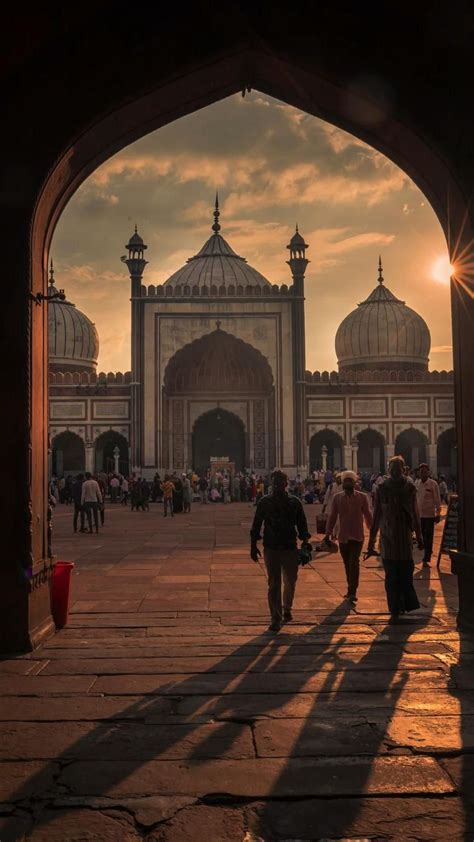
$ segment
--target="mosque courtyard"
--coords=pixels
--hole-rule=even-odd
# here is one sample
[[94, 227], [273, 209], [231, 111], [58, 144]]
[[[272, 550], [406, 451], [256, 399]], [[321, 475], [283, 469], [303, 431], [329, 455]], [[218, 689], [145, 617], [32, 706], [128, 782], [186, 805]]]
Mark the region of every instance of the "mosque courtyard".
[[[432, 568], [423, 569], [419, 558], [414, 578], [422, 609], [388, 627], [382, 570], [376, 557], [362, 563], [360, 595], [355, 610], [344, 601], [345, 583], [340, 556], [319, 554], [299, 575], [293, 621], [276, 634], [268, 632], [265, 569], [248, 558], [248, 535], [254, 509], [246, 504], [194, 506], [191, 514], [164, 519], [157, 504], [147, 513], [109, 504], [100, 534], [72, 534], [72, 510], [60, 505], [54, 513], [54, 550], [58, 559], [75, 561], [69, 625], [30, 655], [0, 662], [1, 840], [155, 840], [159, 842], [241, 842], [350, 839], [459, 840], [474, 837], [474, 641], [456, 632], [457, 582], [444, 555], [439, 573], [435, 564], [442, 526], [438, 526]], [[316, 507], [305, 508], [313, 533]]]

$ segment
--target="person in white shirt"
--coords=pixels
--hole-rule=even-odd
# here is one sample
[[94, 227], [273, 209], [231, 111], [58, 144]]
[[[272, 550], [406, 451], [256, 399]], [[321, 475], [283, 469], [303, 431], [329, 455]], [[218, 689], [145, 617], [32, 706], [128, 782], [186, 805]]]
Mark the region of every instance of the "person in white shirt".
[[92, 524], [92, 515], [94, 516], [95, 532], [99, 532], [98, 518], [99, 512], [99, 506], [102, 502], [102, 495], [97, 481], [93, 479], [90, 472], [85, 472], [86, 479], [82, 486], [81, 503], [83, 506], [87, 517], [89, 529], [89, 533], [93, 533]]
[[129, 485], [128, 480], [124, 477], [122, 481], [121, 488], [121, 502], [123, 505], [127, 505], [129, 489]]
[[429, 567], [431, 559], [433, 544], [434, 529], [435, 523], [440, 523], [441, 501], [439, 487], [437, 482], [429, 476], [429, 466], [424, 463], [419, 466], [419, 477], [415, 483], [417, 494], [417, 502], [420, 514], [421, 526], [424, 548], [423, 567]]

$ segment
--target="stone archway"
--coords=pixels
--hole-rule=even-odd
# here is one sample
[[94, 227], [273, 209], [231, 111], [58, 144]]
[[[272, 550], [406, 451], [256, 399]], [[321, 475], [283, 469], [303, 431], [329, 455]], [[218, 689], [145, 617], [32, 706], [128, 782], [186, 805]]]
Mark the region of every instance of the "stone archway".
[[[272, 370], [266, 358], [255, 347], [219, 328], [184, 346], [170, 359], [164, 373], [164, 413], [168, 434], [165, 438], [165, 453], [163, 461], [176, 470], [191, 466], [202, 470], [208, 467], [210, 456], [229, 456], [233, 453], [240, 470], [245, 466], [263, 470], [274, 465], [275, 441], [274, 390]], [[206, 434], [204, 428], [199, 428], [199, 437], [195, 431], [200, 416], [207, 419]], [[224, 428], [234, 429], [237, 446], [233, 446]], [[211, 445], [216, 448], [219, 439], [224, 443], [226, 452], [213, 453]], [[243, 440], [239, 425], [230, 422], [229, 417], [235, 417], [245, 431]], [[221, 413], [221, 422], [216, 420]]]
[[419, 464], [428, 462], [428, 440], [425, 434], [416, 428], [413, 427], [401, 432], [397, 437], [395, 441], [395, 454], [403, 456], [406, 465], [412, 468], [417, 468]]
[[52, 475], [59, 477], [69, 474], [73, 475], [85, 471], [85, 448], [83, 439], [75, 433], [70, 431], [65, 431], [55, 436], [52, 442]]
[[228, 458], [230, 463], [234, 463], [236, 471], [242, 471], [246, 465], [246, 436], [244, 424], [235, 414], [219, 408], [208, 411], [198, 418], [194, 425], [192, 436], [192, 467], [200, 475], [204, 474], [210, 466], [212, 456]]
[[444, 476], [450, 482], [457, 479], [458, 474], [456, 432], [455, 428], [449, 428], [439, 435], [437, 443], [437, 464], [438, 474]]
[[117, 446], [119, 450], [119, 472], [125, 476], [129, 475], [129, 449], [128, 442], [124, 436], [116, 431], [112, 430], [108, 430], [99, 435], [95, 441], [95, 470], [107, 473], [114, 472], [115, 468], [114, 450]]
[[340, 435], [331, 429], [325, 429], [319, 431], [312, 436], [309, 443], [309, 455], [310, 471], [318, 470], [323, 467], [322, 448], [325, 445], [327, 449], [327, 467], [333, 470], [341, 469], [344, 465], [344, 444]]
[[[143, 135], [217, 99], [253, 87], [340, 126], [384, 153], [410, 175], [427, 197], [443, 226], [453, 262], [469, 250], [474, 237], [474, 223], [465, 185], [472, 181], [471, 158], [459, 148], [466, 93], [456, 100], [454, 78], [450, 96], [455, 98], [450, 112], [457, 129], [438, 134], [439, 120], [430, 120], [428, 112], [433, 79], [417, 75], [415, 86], [408, 78], [413, 68], [408, 54], [406, 66], [394, 70], [385, 61], [387, 33], [383, 52], [372, 51], [373, 72], [383, 72], [397, 91], [404, 110], [398, 113], [397, 96], [388, 111], [383, 94], [346, 83], [371, 69], [363, 37], [344, 37], [333, 46], [325, 28], [314, 27], [316, 43], [308, 50], [303, 70], [300, 39], [290, 41], [283, 60], [281, 46], [289, 34], [278, 19], [262, 43], [242, 15], [237, 26], [228, 28], [226, 44], [217, 41], [212, 26], [197, 50], [174, 49], [187, 36], [195, 48], [195, 32], [191, 21], [180, 19], [178, 31], [169, 20], [166, 40], [160, 46], [159, 62], [138, 61], [128, 46], [128, 32], [111, 39], [108, 25], [88, 28], [108, 60], [93, 64], [94, 50], [79, 63], [74, 48], [64, 55], [60, 66], [46, 42], [39, 40], [35, 55], [44, 72], [33, 87], [28, 69], [14, 75], [6, 88], [5, 108], [16, 128], [14, 135], [4, 137], [4, 160], [9, 162], [4, 197], [16, 211], [5, 215], [4, 240], [14, 243], [17, 257], [6, 293], [8, 318], [2, 334], [4, 357], [16, 361], [6, 372], [4, 388], [13, 409], [3, 417], [3, 441], [13, 442], [11, 461], [5, 461], [5, 469], [14, 479], [0, 496], [0, 505], [11, 528], [12, 571], [6, 571], [6, 600], [1, 603], [2, 630], [9, 646], [22, 647], [52, 626], [49, 614], [49, 589], [41, 584], [24, 593], [15, 574], [17, 564], [27, 567], [32, 581], [48, 564], [47, 520], [46, 321], [42, 307], [26, 307], [29, 294], [46, 293], [48, 251], [56, 223], [70, 196], [99, 163]], [[461, 268], [452, 284], [457, 435], [459, 454], [459, 489], [467, 512], [474, 506], [474, 475], [468, 470], [474, 454], [474, 391], [470, 388], [474, 350], [472, 276]], [[54, 132], [37, 136], [34, 162], [29, 153], [31, 126], [42, 124], [44, 105], [56, 83], [62, 117]], [[474, 554], [474, 520], [466, 518], [461, 522], [460, 547]], [[22, 617], [34, 616], [37, 629], [34, 635], [16, 623], [19, 601]], [[136, 48], [147, 55], [153, 26], [149, 26]], [[71, 103], [61, 80], [67, 75], [77, 94]], [[407, 86], [401, 91], [395, 74], [401, 73]], [[35, 611], [28, 613], [28, 600], [35, 602]], [[31, 511], [31, 530], [23, 514]], [[74, 40], [76, 27], [72, 25], [68, 37]], [[206, 18], [198, 20], [205, 31]]]
[[381, 433], [371, 428], [367, 428], [359, 433], [356, 438], [358, 446], [357, 457], [358, 470], [362, 473], [370, 474], [385, 471], [385, 439]]

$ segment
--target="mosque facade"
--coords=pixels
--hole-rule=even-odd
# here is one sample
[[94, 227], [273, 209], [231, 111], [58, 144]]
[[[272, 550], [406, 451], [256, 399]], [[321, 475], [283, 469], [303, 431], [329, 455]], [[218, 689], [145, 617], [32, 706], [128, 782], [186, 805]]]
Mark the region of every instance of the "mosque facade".
[[423, 318], [393, 294], [385, 284], [380, 258], [376, 287], [342, 322], [335, 337], [338, 372], [308, 372], [305, 365], [304, 288], [308, 246], [297, 229], [288, 246], [289, 284], [275, 285], [233, 250], [222, 234], [217, 200], [211, 234], [200, 250], [162, 285], [145, 285], [147, 247], [136, 229], [126, 246], [127, 254], [122, 258], [131, 280], [131, 372], [97, 373], [99, 339], [94, 324], [70, 302], [57, 300], [53, 272], [50, 280], [49, 327], [49, 413], [52, 473], [61, 474], [80, 470], [135, 471], [145, 476], [192, 469], [202, 473], [212, 464], [227, 465], [238, 471], [247, 469], [264, 474], [279, 466], [292, 476], [325, 466], [333, 468], [351, 467], [365, 472], [382, 471], [391, 455], [401, 452], [410, 466], [427, 461], [433, 472], [456, 478], [453, 373], [429, 371], [430, 332]]

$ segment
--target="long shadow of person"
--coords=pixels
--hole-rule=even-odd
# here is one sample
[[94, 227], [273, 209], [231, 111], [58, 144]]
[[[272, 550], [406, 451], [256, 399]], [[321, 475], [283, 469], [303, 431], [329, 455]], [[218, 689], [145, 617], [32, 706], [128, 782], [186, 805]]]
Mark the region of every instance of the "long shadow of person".
[[[397, 776], [391, 762], [390, 751], [401, 747], [391, 738], [390, 727], [402, 699], [412, 693], [423, 694], [445, 675], [445, 669], [427, 670], [420, 673], [402, 665], [411, 658], [405, 654], [411, 635], [425, 627], [431, 620], [432, 598], [421, 616], [383, 628], [363, 656], [351, 662], [350, 654], [335, 657], [333, 668], [314, 700], [314, 705], [304, 720], [291, 729], [286, 745], [291, 746], [266, 800], [249, 813], [248, 826], [254, 834], [264, 839], [311, 838], [346, 838], [374, 833], [374, 828], [361, 813], [364, 807], [364, 796], [368, 794], [395, 795], [398, 787], [403, 791], [404, 759], [399, 757], [400, 770]], [[278, 738], [274, 731], [263, 725], [256, 740], [258, 749], [265, 755], [265, 736], [274, 742], [278, 754]], [[293, 794], [308, 799], [304, 805], [286, 800]], [[341, 798], [338, 809], [329, 809], [327, 798]], [[422, 767], [415, 785], [419, 787], [429, 769]], [[408, 765], [404, 768], [408, 776], [413, 771], [412, 758], [406, 758]]]
[[474, 632], [460, 631], [454, 634], [455, 627], [454, 614], [457, 608], [457, 577], [446, 570], [443, 562], [438, 570], [441, 593], [446, 609], [448, 629], [451, 633], [443, 645], [446, 654], [438, 655], [450, 667], [451, 685], [450, 693], [458, 704], [447, 711], [444, 720], [444, 740], [442, 765], [453, 780], [462, 805], [463, 838], [470, 839], [474, 837], [474, 736], [472, 726], [474, 707], [472, 692], [474, 688]]
[[[266, 633], [257, 635], [205, 670], [184, 679], [169, 677], [137, 702], [123, 708], [113, 720], [97, 724], [48, 763], [41, 763], [39, 769], [7, 799], [14, 806], [2, 832], [2, 842], [19, 838], [19, 828], [45, 829], [58, 814], [57, 807], [70, 810], [106, 796], [108, 806], [126, 801], [122, 785], [127, 780], [126, 793], [133, 796], [134, 787], [129, 785], [132, 777], [151, 760], [179, 759], [178, 780], [168, 779], [169, 764], [164, 764], [160, 775], [156, 766], [146, 771], [146, 792], [156, 794], [206, 792], [206, 776], [215, 762], [213, 778], [219, 780], [219, 760], [228, 756], [235, 759], [246, 757], [255, 758], [249, 727], [249, 720], [272, 715], [283, 706], [289, 706], [298, 695], [318, 683], [328, 687], [339, 671], [334, 668], [339, 661], [338, 651], [348, 640], [337, 632], [350, 612], [344, 604], [327, 616], [323, 625], [317, 624], [299, 634], [297, 626], [276, 636]], [[199, 783], [185, 784], [194, 768], [200, 768], [205, 759], [209, 767]], [[238, 747], [244, 732], [248, 732], [251, 753]], [[314, 659], [313, 646], [321, 646], [322, 652]], [[218, 727], [211, 723], [219, 717]], [[242, 719], [242, 706], [247, 712]], [[305, 693], [305, 701], [312, 697]]]

